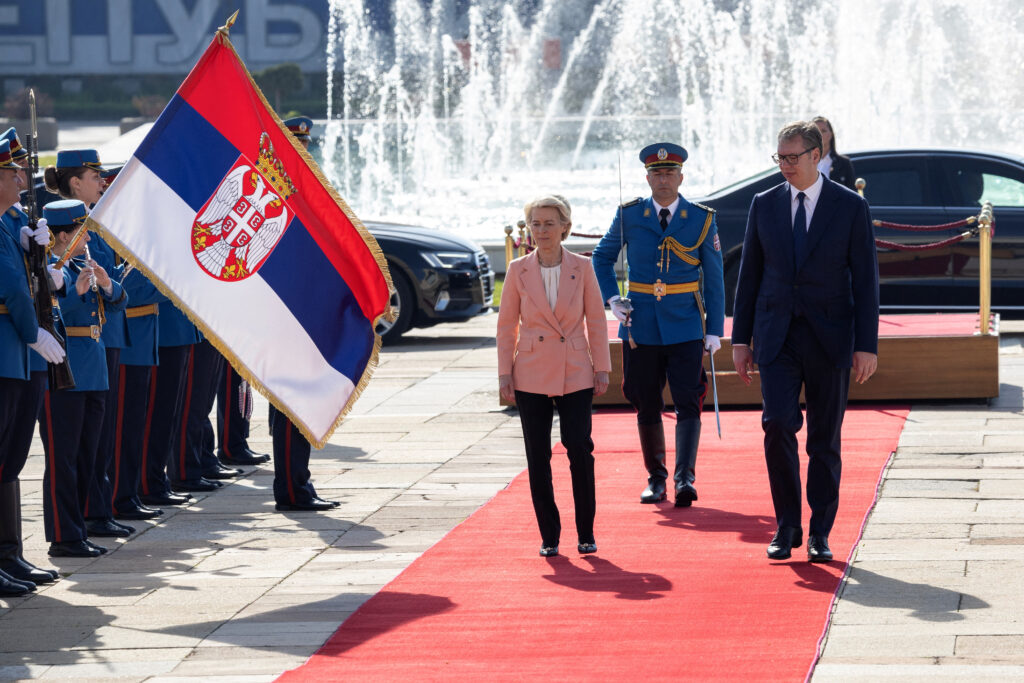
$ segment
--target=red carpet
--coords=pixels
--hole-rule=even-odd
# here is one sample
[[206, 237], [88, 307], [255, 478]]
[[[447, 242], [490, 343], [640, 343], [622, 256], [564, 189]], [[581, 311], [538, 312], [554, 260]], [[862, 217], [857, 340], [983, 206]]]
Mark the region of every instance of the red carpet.
[[713, 413], [705, 413], [697, 482], [700, 500], [690, 509], [637, 503], [645, 479], [637, 446], [634, 415], [626, 410], [595, 415], [597, 483], [596, 555], [580, 556], [577, 552], [565, 453], [555, 456], [556, 491], [562, 516], [562, 556], [545, 560], [536, 554], [540, 545], [525, 473], [425, 554], [348, 619], [320, 651], [303, 666], [282, 676], [281, 681], [518, 680], [539, 676], [557, 680], [803, 680], [813, 664], [834, 595], [875, 494], [879, 475], [896, 445], [908, 410], [855, 408], [848, 411], [844, 427], [844, 464], [839, 516], [830, 540], [837, 562], [811, 566], [802, 547], [789, 562], [768, 562], [764, 550], [775, 528], [764, 463], [759, 411], [722, 413], [723, 441], [716, 438]]

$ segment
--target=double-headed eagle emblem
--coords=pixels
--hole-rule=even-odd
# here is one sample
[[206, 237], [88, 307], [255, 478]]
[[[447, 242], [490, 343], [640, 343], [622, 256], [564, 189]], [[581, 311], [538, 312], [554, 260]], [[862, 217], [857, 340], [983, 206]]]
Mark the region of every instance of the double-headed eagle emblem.
[[231, 281], [243, 279], [256, 272], [265, 261], [282, 237], [291, 217], [286, 200], [296, 189], [277, 158], [266, 132], [261, 135], [257, 162], [253, 163], [243, 155], [228, 172], [211, 197], [198, 213], [192, 229], [192, 250], [199, 265], [210, 275], [220, 280]]

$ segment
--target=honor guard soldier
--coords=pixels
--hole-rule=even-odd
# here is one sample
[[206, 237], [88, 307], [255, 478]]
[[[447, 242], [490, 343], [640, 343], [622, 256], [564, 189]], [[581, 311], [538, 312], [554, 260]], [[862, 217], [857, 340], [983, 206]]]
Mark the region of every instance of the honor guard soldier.
[[41, 429], [45, 458], [43, 482], [44, 524], [46, 538], [50, 543], [49, 555], [57, 557], [96, 557], [107, 550], [89, 541], [84, 513], [85, 493], [93, 475], [104, 419], [106, 394], [109, 389], [105, 347], [101, 337], [108, 310], [124, 310], [128, 301], [124, 289], [94, 260], [89, 257], [87, 232], [76, 245], [73, 240], [88, 215], [84, 203], [77, 200], [62, 200], [45, 205], [43, 214], [54, 237], [53, 256], [59, 257], [71, 250], [65, 267], [75, 281], [64, 297], [62, 311], [67, 337], [67, 352], [75, 382], [73, 389], [49, 389], [45, 395]]
[[[56, 573], [38, 569], [24, 560], [22, 553], [19, 474], [24, 463], [17, 442], [23, 429], [34, 430], [34, 415], [24, 412], [25, 396], [29, 388], [30, 348], [56, 363], [64, 359], [64, 352], [57, 340], [39, 326], [36, 318], [24, 252], [21, 242], [33, 238], [30, 229], [22, 232], [20, 223], [15, 227], [11, 222], [12, 217], [5, 217], [0, 234], [0, 597], [23, 595], [35, 589], [35, 584], [52, 582], [56, 577]], [[5, 213], [19, 201], [21, 191], [26, 185], [21, 166], [12, 156], [10, 139], [5, 135], [0, 141], [0, 212]], [[44, 223], [38, 230], [41, 234], [48, 233]]]
[[229, 362], [223, 362], [223, 371], [217, 390], [217, 454], [221, 462], [226, 466], [251, 465], [261, 464], [270, 461], [270, 455], [253, 452], [248, 443], [252, 397], [251, 389]]
[[[625, 202], [616, 213], [610, 228], [594, 251], [592, 260], [603, 294], [620, 324], [619, 336], [623, 341], [623, 393], [637, 411], [639, 439], [649, 482], [641, 497], [641, 503], [655, 503], [666, 499], [665, 439], [662, 420], [664, 386], [668, 382], [676, 415], [675, 506], [686, 507], [696, 501], [695, 466], [701, 428], [701, 412], [708, 382], [703, 367], [703, 353], [718, 351], [724, 324], [723, 264], [713, 209], [689, 202], [677, 192], [683, 179], [682, 166], [688, 157], [686, 149], [671, 143], [658, 143], [645, 147], [638, 155], [645, 166], [652, 197]], [[631, 307], [620, 298], [614, 268], [617, 257], [625, 247]]]
[[[273, 440], [274, 484], [273, 488], [277, 511], [324, 511], [337, 507], [341, 503], [321, 499], [317, 494], [310, 480], [311, 475], [308, 468], [311, 452], [311, 444], [289, 418], [271, 403], [269, 407], [269, 424]], [[294, 134], [304, 149], [308, 149], [312, 124], [311, 118], [299, 116], [284, 121], [285, 126]]]
[[[85, 492], [84, 511], [90, 535], [101, 537], [125, 537], [134, 532], [134, 528], [115, 522], [110, 505], [112, 487], [108, 475], [114, 456], [118, 391], [119, 358], [121, 349], [129, 344], [127, 324], [124, 312], [111, 308], [106, 314], [106, 321], [102, 328], [109, 388], [105, 401], [105, 416], [92, 477]], [[48, 190], [67, 200], [80, 200], [88, 208], [98, 202], [107, 184], [103, 176], [108, 171], [102, 166], [96, 149], [74, 149], [59, 152], [54, 166], [48, 167], [44, 173], [44, 182]], [[123, 276], [124, 264], [111, 247], [95, 232], [89, 232], [89, 254], [110, 277], [120, 282]]]

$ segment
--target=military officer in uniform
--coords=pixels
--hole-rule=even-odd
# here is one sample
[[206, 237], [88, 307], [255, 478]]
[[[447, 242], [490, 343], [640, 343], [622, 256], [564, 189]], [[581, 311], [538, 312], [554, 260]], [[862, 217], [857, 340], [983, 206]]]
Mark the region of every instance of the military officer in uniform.
[[[76, 385], [71, 389], [49, 389], [45, 395], [41, 431], [46, 463], [43, 478], [44, 525], [50, 556], [94, 557], [106, 552], [105, 548], [91, 543], [87, 538], [89, 531], [85, 518], [85, 500], [96, 463], [103, 424], [108, 383], [108, 374], [102, 332], [108, 310], [125, 310], [127, 297], [122, 287], [94, 260], [86, 258], [86, 245], [90, 238], [88, 234], [75, 247], [64, 267], [75, 281], [64, 297], [62, 311], [67, 337], [67, 352]], [[85, 203], [78, 200], [61, 200], [45, 205], [44, 215], [55, 238], [53, 256], [60, 256], [70, 249], [73, 236], [87, 218]]]
[[[312, 484], [308, 467], [311, 453], [311, 444], [289, 418], [270, 404], [269, 409], [269, 424], [273, 440], [274, 483], [273, 488], [277, 511], [326, 511], [338, 506], [339, 502], [320, 499]], [[296, 137], [305, 150], [309, 146], [312, 119], [300, 116], [282, 122]]]
[[[662, 420], [664, 386], [669, 385], [676, 414], [674, 483], [676, 507], [687, 507], [697, 500], [695, 465], [701, 429], [701, 413], [708, 380], [703, 369], [703, 353], [718, 351], [724, 324], [723, 264], [713, 209], [686, 201], [678, 192], [683, 178], [682, 167], [688, 156], [686, 149], [673, 143], [658, 143], [645, 147], [639, 154], [653, 196], [624, 203], [617, 212], [610, 228], [593, 253], [592, 259], [603, 296], [620, 322], [619, 336], [623, 341], [623, 393], [637, 411], [639, 438], [649, 485], [641, 494], [641, 503], [656, 503], [666, 499], [665, 439]], [[632, 310], [621, 300], [613, 267], [621, 249], [625, 248]]]
[[[53, 582], [56, 573], [37, 568], [25, 561], [22, 555], [19, 476], [28, 448], [21, 453], [22, 436], [26, 428], [30, 435], [34, 427], [34, 415], [25, 411], [30, 385], [30, 348], [55, 363], [64, 359], [64, 352], [54, 337], [37, 325], [22, 244], [35, 237], [27, 227], [22, 232], [21, 216], [8, 216], [6, 212], [17, 204], [25, 182], [21, 167], [12, 154], [11, 140], [6, 133], [0, 141], [0, 210], [5, 216], [0, 233], [0, 597], [23, 595], [35, 589], [35, 584]], [[48, 234], [45, 224], [39, 228], [39, 235]]]

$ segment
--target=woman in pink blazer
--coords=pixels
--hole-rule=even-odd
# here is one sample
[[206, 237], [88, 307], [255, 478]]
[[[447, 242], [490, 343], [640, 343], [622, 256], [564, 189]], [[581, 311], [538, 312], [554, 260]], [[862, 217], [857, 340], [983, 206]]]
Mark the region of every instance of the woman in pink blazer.
[[497, 342], [500, 396], [518, 405], [523, 430], [532, 500], [542, 539], [541, 556], [557, 556], [561, 525], [553, 491], [550, 460], [553, 411], [557, 407], [560, 420], [560, 436], [570, 463], [579, 553], [596, 553], [593, 525], [595, 510], [595, 488], [591, 412], [593, 396], [607, 391], [611, 366], [606, 317], [598, 283], [589, 259], [564, 249], [561, 244], [571, 230], [571, 212], [568, 202], [560, 196], [545, 196], [529, 202], [524, 211], [537, 249], [533, 253], [509, 263], [499, 309]]

